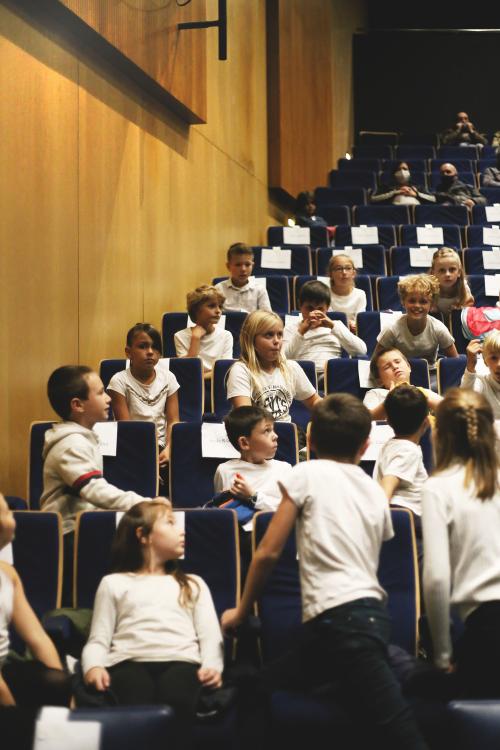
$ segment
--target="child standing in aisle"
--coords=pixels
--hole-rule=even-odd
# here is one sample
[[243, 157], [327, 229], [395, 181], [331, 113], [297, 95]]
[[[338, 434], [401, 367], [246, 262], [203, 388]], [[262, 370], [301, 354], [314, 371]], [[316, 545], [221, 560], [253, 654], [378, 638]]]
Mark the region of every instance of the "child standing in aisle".
[[[425, 550], [423, 582], [426, 608], [433, 645], [433, 658], [436, 666], [446, 672], [454, 662], [462, 696], [478, 698], [495, 698], [500, 696], [498, 676], [500, 669], [500, 489], [498, 459], [492, 409], [482, 395], [473, 391], [455, 388], [449, 391], [437, 409], [435, 442], [436, 466], [434, 474], [425, 484], [422, 495], [422, 521]], [[464, 623], [464, 632], [453, 653], [450, 635], [450, 606], [455, 607]]]
[[294, 527], [297, 541], [303, 616], [302, 638], [288, 658], [268, 667], [261, 676], [261, 689], [306, 688], [338, 682], [339, 699], [350, 714], [369, 724], [374, 746], [422, 750], [426, 747], [389, 664], [387, 648], [391, 626], [384, 605], [386, 594], [376, 579], [381, 543], [394, 536], [388, 502], [381, 488], [357, 465], [367, 445], [371, 424], [370, 413], [355, 397], [347, 394], [335, 394], [327, 397], [313, 409], [310, 442], [319, 459], [297, 465], [281, 484], [282, 500], [252, 560], [241, 601], [236, 609], [226, 611], [222, 617], [223, 631], [229, 633], [241, 625], [249, 614]]

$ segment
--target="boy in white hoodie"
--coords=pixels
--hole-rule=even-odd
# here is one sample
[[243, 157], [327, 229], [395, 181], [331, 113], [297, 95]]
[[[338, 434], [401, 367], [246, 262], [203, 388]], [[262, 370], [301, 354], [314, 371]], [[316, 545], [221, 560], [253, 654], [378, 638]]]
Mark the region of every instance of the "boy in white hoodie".
[[146, 499], [132, 491], [124, 491], [107, 482], [103, 475], [103, 460], [99, 448], [98, 438], [92, 429], [96, 422], [107, 420], [110, 398], [106, 393], [100, 377], [87, 366], [69, 366], [58, 367], [50, 376], [47, 389], [51, 406], [63, 421], [55, 424], [46, 434], [43, 452], [43, 491], [40, 501], [42, 511], [58, 511], [63, 518], [64, 559], [63, 605], [71, 605], [71, 580], [75, 521], [77, 512], [99, 508], [109, 510], [125, 510]]

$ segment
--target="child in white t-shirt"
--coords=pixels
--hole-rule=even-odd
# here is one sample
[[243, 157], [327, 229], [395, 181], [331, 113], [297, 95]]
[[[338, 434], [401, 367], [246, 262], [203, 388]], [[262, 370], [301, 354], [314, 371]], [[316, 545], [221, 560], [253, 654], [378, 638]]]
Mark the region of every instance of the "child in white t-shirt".
[[406, 312], [378, 335], [375, 354], [382, 348], [398, 348], [407, 358], [420, 357], [427, 359], [431, 369], [435, 369], [439, 349], [448, 357], [457, 357], [458, 353], [453, 338], [448, 329], [441, 321], [429, 315], [431, 307], [437, 299], [439, 292], [439, 282], [435, 277], [427, 274], [419, 274], [402, 277], [398, 284], [398, 289], [402, 305]]
[[330, 310], [338, 312], [344, 312], [347, 317], [349, 327], [352, 333], [356, 333], [356, 316], [358, 312], [366, 311], [367, 305], [366, 293], [361, 289], [355, 287], [356, 268], [352, 259], [349, 255], [340, 254], [336, 255], [332, 255], [328, 267], [328, 271], [330, 278], [330, 285], [331, 295]]
[[395, 435], [382, 446], [374, 468], [374, 477], [382, 487], [391, 505], [408, 509], [413, 513], [419, 559], [422, 559], [421, 504], [421, 494], [423, 485], [428, 477], [424, 464], [420, 442], [429, 425], [429, 407], [425, 396], [420, 389], [408, 384], [401, 384], [391, 390], [385, 401], [385, 410], [389, 425], [393, 428]]
[[214, 362], [218, 359], [233, 359], [233, 338], [231, 332], [218, 327], [225, 298], [215, 286], [202, 285], [187, 294], [187, 308], [189, 316], [195, 325], [184, 329], [175, 333], [174, 340], [177, 356], [182, 357], [201, 357], [205, 378], [211, 378]]
[[284, 351], [285, 356], [290, 359], [312, 360], [315, 364], [318, 377], [323, 378], [325, 364], [328, 359], [341, 357], [343, 348], [352, 356], [362, 356], [366, 354], [367, 348], [365, 342], [353, 333], [339, 320], [331, 320], [327, 314], [329, 308], [331, 296], [330, 291], [326, 285], [320, 281], [314, 280], [306, 283], [301, 287], [299, 295], [299, 307], [302, 318], [299, 322], [296, 330], [290, 336], [286, 336]]
[[[470, 341], [466, 349], [467, 361], [466, 368], [461, 381], [461, 387], [472, 389], [483, 394], [491, 407], [496, 420], [500, 419], [500, 330], [494, 330], [487, 334], [483, 341], [476, 339]], [[489, 370], [489, 374], [481, 374], [476, 372], [477, 357], [481, 352], [485, 363]]]
[[276, 421], [291, 421], [289, 410], [294, 398], [304, 402], [307, 408], [311, 409], [320, 397], [300, 366], [296, 362], [288, 360], [282, 355], [283, 335], [283, 322], [277, 313], [258, 310], [250, 314], [243, 323], [240, 334], [240, 358], [230, 369], [227, 381], [227, 396], [234, 407], [253, 404], [261, 406], [269, 412]]
[[173, 424], [179, 422], [179, 414], [178, 395], [179, 385], [175, 375], [159, 363], [162, 349], [160, 333], [149, 323], [138, 323], [127, 332], [125, 353], [130, 362], [130, 367], [114, 375], [108, 385], [113, 413], [117, 420], [135, 420], [152, 421], [156, 424], [159, 449], [159, 458], [160, 470], [168, 464], [170, 437]]
[[427, 747], [402, 696], [399, 685], [390, 667], [387, 648], [391, 626], [384, 605], [386, 595], [377, 578], [380, 549], [383, 541], [393, 536], [389, 505], [381, 488], [357, 465], [367, 445], [371, 424], [370, 413], [355, 397], [348, 394], [332, 394], [317, 404], [312, 413], [310, 443], [319, 459], [298, 464], [281, 484], [282, 500], [252, 560], [238, 608], [224, 612], [221, 624], [225, 633], [231, 633], [245, 621], [295, 526], [300, 576], [303, 619], [302, 637], [290, 657], [272, 666], [261, 677], [260, 689], [269, 691], [282, 686], [312, 689], [335, 680], [343, 700], [359, 721], [369, 722], [376, 736], [376, 745], [421, 750]]
[[278, 442], [272, 415], [260, 406], [242, 406], [231, 410], [224, 420], [227, 436], [234, 448], [240, 452], [240, 458], [229, 460], [218, 465], [214, 478], [214, 488], [217, 493], [228, 489], [234, 498], [242, 500], [255, 510], [276, 510], [281, 499], [281, 492], [278, 485], [279, 480], [287, 476], [291, 468], [290, 464], [275, 459]]

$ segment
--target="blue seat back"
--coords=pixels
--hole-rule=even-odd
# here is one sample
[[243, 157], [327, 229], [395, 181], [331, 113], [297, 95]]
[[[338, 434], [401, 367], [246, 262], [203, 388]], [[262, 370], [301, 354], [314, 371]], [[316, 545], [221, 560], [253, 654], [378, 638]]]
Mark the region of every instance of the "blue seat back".
[[[181, 312], [169, 312], [163, 314], [162, 319], [163, 356], [173, 358], [177, 356], [175, 347], [174, 338], [175, 333], [186, 328], [188, 323], [188, 314]], [[233, 354], [239, 357], [239, 332], [247, 314], [239, 311], [230, 311], [224, 313], [226, 330], [230, 331], [233, 337]]]
[[[328, 226], [332, 227], [338, 224], [351, 224], [351, 205], [343, 205], [323, 204], [321, 207], [321, 215], [327, 222]], [[355, 201], [352, 205], [356, 205]], [[363, 202], [365, 202], [363, 198]]]
[[[156, 431], [154, 423], [138, 421], [122, 421], [117, 423], [117, 445], [116, 456], [103, 456], [103, 474], [107, 481], [125, 491], [133, 491], [145, 497], [155, 497], [158, 493], [158, 469]], [[51, 422], [40, 422], [31, 424], [30, 437], [29, 489], [29, 502], [31, 510], [40, 509], [40, 497], [43, 491], [43, 464], [42, 453], [46, 432], [55, 423]]]
[[474, 161], [478, 159], [481, 153], [482, 149], [476, 145], [442, 145], [437, 150], [437, 157], [441, 160], [450, 161], [456, 166], [455, 161], [458, 160], [467, 159]]
[[406, 161], [406, 159], [435, 159], [435, 149], [432, 145], [412, 144], [398, 146], [395, 150], [394, 158], [397, 159]]
[[[345, 392], [350, 393], [358, 398], [363, 399], [368, 389], [360, 385], [358, 360], [354, 359], [339, 359], [328, 359], [325, 371], [325, 393]], [[421, 358], [412, 358], [409, 360], [411, 367], [410, 381], [413, 385], [430, 389], [430, 383], [429, 370], [427, 361]]]
[[[328, 232], [327, 227], [321, 226], [309, 227], [309, 242], [302, 243], [314, 247], [328, 244]], [[267, 241], [270, 246], [275, 246], [292, 247], [284, 240], [284, 231], [285, 227], [281, 226], [270, 226], [267, 230]]]
[[[170, 463], [170, 498], [175, 508], [194, 508], [202, 506], [214, 496], [213, 480], [217, 466], [226, 459], [220, 458], [204, 458], [202, 454], [201, 433], [201, 424], [189, 423], [178, 423], [173, 426], [171, 442]], [[278, 450], [275, 459], [286, 461], [293, 465], [297, 462], [297, 440], [296, 427], [292, 423], [276, 422], [275, 427], [278, 437]]]
[[[475, 205], [472, 209], [472, 224], [477, 225], [491, 225], [500, 223], [500, 221], [496, 220], [488, 219], [488, 213], [487, 209], [493, 208], [489, 206], [479, 206]], [[500, 188], [497, 188], [498, 192], [497, 200], [494, 202], [500, 203]], [[481, 193], [483, 193], [484, 188], [481, 188]]]
[[[388, 248], [396, 244], [396, 238], [397, 234], [395, 225], [375, 225], [372, 223], [367, 226], [376, 226], [377, 230], [378, 241], [373, 243], [373, 245], [381, 245]], [[335, 249], [342, 248], [346, 246], [361, 246], [352, 239], [352, 226], [339, 225], [336, 227], [335, 238]]]
[[329, 222], [327, 211], [329, 206], [347, 206], [349, 207], [366, 204], [367, 200], [367, 191], [361, 187], [319, 187], [315, 189], [315, 200], [317, 208], [317, 213], [325, 218]]
[[482, 248], [469, 248], [464, 251], [463, 256], [465, 273], [468, 275], [486, 275], [490, 274], [494, 275], [500, 273], [500, 268], [485, 268], [484, 261], [484, 254], [492, 254], [492, 250], [488, 247]]
[[[458, 175], [458, 180], [469, 186], [476, 187], [476, 182], [475, 173], [467, 169], [462, 170], [458, 170], [457, 177]], [[441, 173], [438, 171], [431, 171], [429, 179], [429, 184], [431, 191], [436, 191], [438, 186], [442, 179]], [[443, 192], [447, 192], [446, 190]]]
[[295, 275], [311, 273], [312, 266], [311, 257], [311, 251], [309, 246], [294, 245], [283, 249], [291, 253], [291, 266], [289, 269], [279, 268], [269, 268], [261, 266], [262, 258], [262, 252], [263, 246], [253, 246], [255, 264], [254, 269], [255, 275], [268, 277], [274, 275], [294, 276]]
[[392, 146], [387, 144], [373, 144], [367, 145], [361, 144], [353, 146], [352, 151], [354, 158], [366, 158], [389, 159], [394, 158], [394, 151]]
[[448, 703], [446, 708], [447, 718], [447, 742], [457, 750], [498, 750], [498, 738], [500, 734], [500, 702], [496, 700], [456, 700]]
[[488, 306], [495, 307], [498, 300], [498, 295], [487, 295], [485, 287], [485, 274], [479, 274], [477, 275], [468, 275], [467, 280], [472, 294], [474, 298], [476, 307]]
[[409, 206], [405, 205], [377, 205], [356, 206], [353, 210], [353, 214], [354, 224], [359, 225], [365, 224], [370, 225], [397, 225], [409, 223], [411, 219]]
[[[390, 263], [391, 275], [398, 276], [402, 276], [411, 274], [426, 273], [428, 272], [431, 265], [430, 261], [426, 266], [420, 265], [412, 266], [412, 259], [409, 246], [405, 245], [398, 245], [400, 246], [395, 246], [390, 249]], [[456, 251], [461, 257], [461, 250]]]
[[498, 246], [499, 243], [491, 243], [489, 238], [487, 237], [488, 231], [485, 236], [485, 229], [492, 229], [491, 223], [489, 226], [479, 225], [471, 225], [466, 228], [466, 239], [467, 247], [487, 247]]
[[[372, 293], [370, 277], [365, 274], [357, 274], [355, 278], [355, 287], [361, 289], [365, 292], [367, 300], [367, 309], [371, 310], [373, 306], [372, 301]], [[321, 277], [314, 275], [312, 276], [297, 276], [294, 280], [294, 290], [293, 299], [294, 309], [298, 309], [298, 303], [300, 291], [303, 285], [309, 281], [316, 280]], [[326, 249], [329, 253], [327, 253], [328, 263], [331, 256], [331, 250]], [[345, 315], [340, 319], [345, 323]], [[326, 274], [322, 278], [329, 278]]]
[[[200, 421], [203, 413], [203, 398], [204, 388], [202, 362], [198, 357], [188, 358], [171, 357], [169, 363], [169, 368], [178, 380], [180, 387], [178, 392], [179, 408], [179, 416], [181, 421]], [[126, 365], [126, 359], [103, 359], [100, 363], [100, 376], [106, 390], [113, 375], [125, 369]], [[114, 418], [110, 407], [110, 420]]]
[[333, 188], [347, 188], [356, 187], [363, 188], [367, 190], [375, 190], [377, 182], [375, 171], [332, 170], [329, 173], [329, 185]]
[[[386, 265], [386, 251], [384, 245], [370, 245], [368, 246], [356, 246], [361, 249], [362, 263], [362, 267], [357, 269], [358, 274], [370, 276], [385, 275], [387, 270]], [[317, 269], [318, 275], [328, 276], [328, 266], [332, 256], [332, 248], [319, 248], [316, 255]], [[342, 247], [336, 246], [335, 251], [341, 251]]]
[[70, 712], [67, 720], [78, 722], [86, 721], [97, 722], [101, 725], [101, 733], [100, 750], [134, 750], [141, 745], [149, 750], [162, 750], [167, 746], [171, 747], [175, 745], [177, 733], [175, 715], [173, 709], [167, 705], [157, 706], [146, 706], [119, 706], [107, 708], [102, 707], [94, 708], [78, 708]]
[[[184, 558], [178, 562], [186, 572], [200, 575], [209, 587], [219, 616], [226, 608], [235, 606], [239, 596], [239, 564], [237, 534], [237, 519], [234, 511], [225, 509], [187, 509], [185, 513], [185, 531], [186, 537]], [[88, 511], [80, 514], [77, 519], [75, 542], [75, 602], [77, 607], [92, 608], [96, 591], [102, 577], [110, 572], [111, 548], [117, 525], [118, 518], [116, 511]]]
[[[410, 653], [416, 654], [419, 609], [418, 590], [418, 573], [414, 530], [410, 510], [391, 509], [391, 513], [395, 534], [394, 538], [382, 545], [378, 573], [380, 582], [388, 594], [388, 608], [392, 623], [391, 642], [402, 647]], [[295, 534], [293, 530], [257, 602], [258, 612], [261, 623], [261, 648], [264, 662], [276, 659], [292, 647], [301, 623], [301, 602], [299, 572]], [[262, 511], [254, 517], [253, 544], [255, 550], [266, 532], [273, 515]]]
[[465, 172], [472, 173], [474, 170], [473, 159], [468, 156], [466, 151], [452, 159], [440, 156], [440, 157], [431, 160], [430, 165], [430, 171], [433, 173], [439, 173], [440, 168], [443, 164], [452, 163], [460, 174]]
[[396, 311], [404, 311], [398, 292], [399, 275], [397, 276], [392, 276], [380, 277], [376, 279], [376, 289], [377, 307], [379, 311], [391, 310]]
[[382, 160], [375, 158], [355, 158], [351, 159], [343, 158], [339, 158], [337, 164], [340, 171], [368, 171], [379, 172], [382, 165]]
[[438, 393], [443, 396], [449, 388], [455, 387], [459, 387], [466, 365], [466, 356], [462, 354], [458, 357], [453, 358], [447, 357], [439, 358], [437, 362], [437, 379]]
[[419, 205], [414, 207], [414, 220], [415, 224], [427, 224], [440, 225], [453, 224], [463, 226], [469, 225], [469, 212], [467, 207], [463, 205], [455, 205], [434, 204], [430, 205]]
[[[453, 224], [440, 224], [438, 225], [443, 231], [443, 243], [436, 243], [436, 248], [444, 245], [448, 247], [461, 249], [462, 245], [460, 226]], [[400, 244], [416, 248], [419, 244], [417, 234], [418, 225], [402, 225], [400, 228]], [[422, 243], [430, 246], [430, 243]], [[423, 228], [424, 224], [419, 226]]]

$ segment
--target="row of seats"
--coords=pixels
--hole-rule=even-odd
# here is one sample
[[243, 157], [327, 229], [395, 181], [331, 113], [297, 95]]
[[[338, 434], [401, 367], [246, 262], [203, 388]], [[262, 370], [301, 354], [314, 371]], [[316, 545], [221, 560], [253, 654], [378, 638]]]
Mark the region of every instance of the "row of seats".
[[[237, 516], [233, 510], [189, 508], [178, 511], [178, 523], [183, 523], [185, 530], [185, 553], [179, 564], [186, 572], [202, 576], [209, 586], [218, 616], [226, 609], [236, 606], [240, 596], [240, 563]], [[62, 521], [59, 513], [43, 513], [32, 511], [16, 511], [15, 515], [17, 526], [16, 537], [11, 546], [13, 562], [23, 582], [28, 599], [39, 617], [60, 606], [62, 571]], [[389, 594], [389, 609], [393, 618], [392, 640], [410, 653], [416, 653], [419, 611], [415, 543], [411, 513], [405, 510], [391, 510], [396, 537], [383, 545], [379, 571], [382, 584]], [[295, 538], [292, 532], [277, 566], [257, 603], [257, 610], [262, 623], [261, 637], [264, 645], [262, 652], [265, 661], [282, 653], [301, 620], [300, 588]], [[121, 514], [114, 511], [87, 511], [79, 514], [76, 525], [74, 561], [74, 607], [92, 609], [96, 591], [102, 577], [109, 572], [111, 543]], [[254, 549], [264, 534], [273, 513], [261, 512], [254, 517], [253, 543]], [[17, 649], [22, 651], [22, 643], [17, 642]], [[285, 578], [289, 585], [282, 585]]]
[[[170, 463], [170, 497], [175, 507], [196, 507], [207, 502], [213, 496], [213, 478], [217, 467], [224, 458], [204, 458], [202, 447], [202, 413], [196, 421], [176, 423], [172, 429]], [[117, 422], [117, 456], [104, 456], [104, 475], [108, 481], [124, 490], [132, 490], [144, 496], [156, 496], [158, 491], [157, 444], [154, 424], [146, 422], [126, 422]], [[367, 361], [347, 358], [339, 358], [326, 361], [324, 388], [326, 393], [347, 392], [362, 399], [367, 389]], [[51, 426], [52, 422], [36, 422], [31, 425], [30, 436], [28, 499], [30, 508], [37, 511], [43, 485], [43, 470], [42, 451], [45, 433]], [[291, 410], [293, 423], [276, 422], [276, 429], [279, 438], [277, 458], [294, 465], [298, 462], [298, 445], [296, 424], [306, 431], [310, 416], [301, 403], [295, 401]], [[226, 390], [226, 374], [234, 360], [220, 360], [215, 363], [212, 383], [214, 410], [209, 421], [221, 421], [230, 408]], [[443, 358], [438, 361], [437, 384], [442, 395], [448, 388], [459, 384], [465, 367], [465, 356], [457, 358]], [[411, 359], [412, 372], [411, 381], [415, 386], [430, 388], [428, 364], [424, 359]], [[366, 321], [366, 336], [375, 344], [376, 336], [380, 330], [380, 315], [376, 313], [360, 314], [362, 321]], [[316, 388], [317, 384], [314, 362], [299, 361], [306, 374]], [[188, 400], [201, 400], [202, 388], [197, 391], [187, 392], [183, 396]], [[370, 473], [371, 465], [366, 464], [365, 468]]]
[[412, 159], [443, 159], [451, 161], [455, 158], [469, 158], [473, 160], [496, 157], [496, 147], [491, 146], [465, 145], [458, 146], [446, 145], [436, 147], [431, 145], [413, 144], [401, 145], [379, 144], [360, 144], [352, 147], [352, 155], [357, 158], [397, 159], [401, 160]]
[[[424, 204], [415, 206], [367, 204], [362, 201], [339, 205], [337, 201], [349, 197], [353, 199], [361, 197], [357, 189], [343, 189], [320, 187], [315, 190], [317, 213], [329, 222], [328, 209], [343, 206], [350, 209], [347, 213], [349, 221], [345, 222], [336, 221], [332, 226], [343, 223], [350, 223], [354, 225], [373, 224], [409, 224], [426, 225], [454, 224], [464, 227], [470, 225], [488, 225], [499, 224], [500, 211], [497, 205], [500, 201], [500, 189], [494, 188], [496, 201], [486, 206], [473, 206], [471, 210], [468, 206], [437, 204]], [[346, 212], [336, 211], [337, 218], [341, 218]]]
[[[343, 157], [337, 160], [337, 169], [341, 171], [372, 171], [378, 174], [382, 172], [388, 175], [392, 175], [394, 169], [401, 163], [402, 159], [385, 159], [356, 157], [350, 158]], [[497, 163], [497, 158], [468, 158], [467, 151], [461, 150], [452, 161], [458, 170], [469, 171], [481, 173], [488, 167], [494, 167]], [[436, 159], [418, 158], [403, 159], [408, 165], [411, 172], [429, 173], [439, 171], [440, 164], [449, 163], [449, 159], [445, 158]]]
[[[328, 176], [330, 188], [341, 188], [356, 187], [363, 188], [370, 192], [374, 192], [379, 186], [393, 183], [393, 177], [391, 172], [383, 172], [377, 173], [376, 171], [363, 169], [360, 163], [358, 170], [351, 169], [345, 170], [331, 170]], [[412, 183], [431, 192], [435, 192], [442, 180], [442, 176], [435, 161], [433, 161], [431, 170], [418, 170], [411, 168]], [[476, 165], [466, 160], [455, 160], [453, 163], [457, 170], [459, 180], [475, 187], [482, 188], [484, 174], [477, 171]], [[483, 169], [487, 166], [497, 166], [495, 162], [485, 165]], [[443, 164], [448, 163], [443, 160]]]

